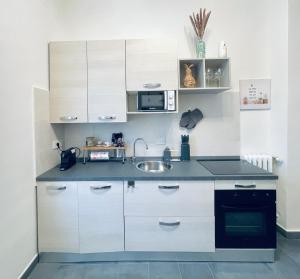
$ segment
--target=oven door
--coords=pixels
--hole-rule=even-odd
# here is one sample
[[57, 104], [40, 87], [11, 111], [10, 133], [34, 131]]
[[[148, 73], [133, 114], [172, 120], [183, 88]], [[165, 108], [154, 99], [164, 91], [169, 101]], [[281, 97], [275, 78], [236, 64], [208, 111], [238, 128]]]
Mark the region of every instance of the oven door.
[[137, 107], [139, 111], [162, 111], [166, 110], [166, 104], [167, 100], [165, 91], [139, 91], [137, 95]]
[[[253, 197], [244, 191], [234, 191], [239, 193], [240, 199], [231, 197], [221, 200], [218, 197], [216, 204], [216, 248], [276, 248], [276, 209], [275, 200], [270, 199], [270, 193], [262, 193], [266, 191], [259, 191], [260, 198]], [[261, 198], [266, 194], [266, 200]], [[231, 191], [227, 191], [227, 196]], [[223, 191], [215, 191], [219, 193]]]

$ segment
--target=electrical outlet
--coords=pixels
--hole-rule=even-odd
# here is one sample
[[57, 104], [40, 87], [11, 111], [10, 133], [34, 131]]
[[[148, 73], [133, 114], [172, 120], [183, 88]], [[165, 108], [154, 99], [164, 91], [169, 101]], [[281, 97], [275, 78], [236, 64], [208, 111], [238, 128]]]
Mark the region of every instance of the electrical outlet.
[[57, 145], [58, 143], [60, 147], [61, 146], [61, 142], [58, 140], [53, 140], [52, 143], [52, 149], [54, 150], [58, 149]]

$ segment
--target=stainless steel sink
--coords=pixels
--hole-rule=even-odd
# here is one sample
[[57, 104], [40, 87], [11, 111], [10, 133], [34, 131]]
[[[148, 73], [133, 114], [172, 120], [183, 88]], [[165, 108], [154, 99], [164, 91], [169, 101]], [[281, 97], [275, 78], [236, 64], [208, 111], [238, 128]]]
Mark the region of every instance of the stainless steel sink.
[[171, 164], [161, 161], [143, 161], [136, 164], [137, 169], [145, 172], [154, 173], [161, 173], [172, 169], [173, 166]]

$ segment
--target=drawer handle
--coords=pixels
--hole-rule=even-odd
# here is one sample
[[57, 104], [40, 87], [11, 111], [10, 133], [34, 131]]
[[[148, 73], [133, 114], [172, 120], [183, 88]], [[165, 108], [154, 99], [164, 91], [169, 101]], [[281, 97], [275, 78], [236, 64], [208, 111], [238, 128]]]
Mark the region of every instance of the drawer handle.
[[161, 83], [145, 83], [143, 86], [144, 88], [153, 89], [161, 87]]
[[254, 184], [247, 185], [235, 184], [235, 188], [250, 189], [256, 188], [256, 185]]
[[63, 191], [67, 189], [67, 187], [65, 186], [47, 186], [47, 190], [52, 190]]
[[116, 116], [114, 115], [112, 116], [99, 116], [98, 119], [101, 120], [115, 120], [116, 118]]
[[76, 116], [62, 116], [61, 115], [60, 120], [65, 121], [74, 121], [78, 119], [78, 117]]
[[159, 225], [164, 226], [179, 226], [180, 225], [180, 221], [178, 220], [179, 221], [171, 222], [159, 221]]
[[90, 189], [93, 190], [102, 190], [109, 189], [113, 186], [109, 185], [105, 185], [107, 186], [90, 186]]
[[178, 189], [181, 187], [178, 185], [159, 185], [158, 188], [161, 189]]

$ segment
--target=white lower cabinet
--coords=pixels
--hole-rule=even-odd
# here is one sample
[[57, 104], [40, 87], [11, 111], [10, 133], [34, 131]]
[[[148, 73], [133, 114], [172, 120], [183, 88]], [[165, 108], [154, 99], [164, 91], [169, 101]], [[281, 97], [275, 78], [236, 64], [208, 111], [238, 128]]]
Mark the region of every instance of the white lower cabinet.
[[39, 252], [79, 252], [78, 223], [78, 213], [77, 190], [77, 184], [69, 182], [43, 182], [38, 185], [37, 191], [38, 195], [38, 240]]
[[121, 181], [84, 181], [80, 182], [38, 182], [38, 228], [39, 252], [95, 253], [121, 251], [140, 251], [191, 252], [211, 252], [215, 251], [214, 204], [214, 183], [202, 181], [136, 181], [134, 185]]
[[81, 182], [78, 186], [79, 208], [79, 228], [80, 250], [81, 253], [88, 253], [105, 252], [120, 251], [124, 251], [124, 229], [123, 206], [123, 181], [111, 182]]
[[215, 248], [214, 189], [214, 182], [210, 181], [136, 181], [134, 185], [125, 182], [124, 189], [125, 238], [125, 251], [159, 251], [172, 252], [176, 251], [193, 252], [213, 252]]
[[213, 252], [215, 249], [214, 217], [138, 217], [126, 216], [125, 219], [126, 232], [125, 241], [125, 251], [156, 251], [173, 252], [177, 251], [186, 252]]

